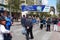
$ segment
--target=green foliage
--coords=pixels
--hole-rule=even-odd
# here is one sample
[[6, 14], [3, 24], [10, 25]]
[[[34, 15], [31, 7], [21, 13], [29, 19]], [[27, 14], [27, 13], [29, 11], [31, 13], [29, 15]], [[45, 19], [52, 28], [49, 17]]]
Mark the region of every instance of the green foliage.
[[53, 18], [57, 18], [57, 17], [54, 13], [52, 16]]
[[57, 10], [59, 12], [58, 17], [60, 17], [60, 0], [57, 0], [57, 6], [56, 4]]
[[58, 16], [60, 17], [60, 13]]
[[8, 0], [8, 5], [0, 4], [0, 6], [3, 6], [7, 8], [10, 8], [10, 5], [12, 9], [19, 10], [20, 4], [20, 0]]
[[19, 10], [20, 4], [20, 0], [8, 0], [8, 7], [10, 8], [11, 5], [11, 8], [15, 10]]
[[34, 15], [32, 11], [29, 15], [32, 16]]
[[41, 14], [40, 12], [40, 17], [46, 16], [44, 17], [50, 17], [52, 15], [46, 12], [42, 12]]
[[58, 2], [57, 7], [58, 12], [60, 12], [60, 4]]

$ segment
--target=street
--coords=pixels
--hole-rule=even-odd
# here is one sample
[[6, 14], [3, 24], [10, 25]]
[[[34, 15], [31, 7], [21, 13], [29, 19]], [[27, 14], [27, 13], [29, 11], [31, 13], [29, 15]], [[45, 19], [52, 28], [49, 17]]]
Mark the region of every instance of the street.
[[[46, 28], [44, 28], [43, 30], [40, 30], [40, 28], [39, 28], [39, 24], [35, 24], [33, 28], [34, 39], [33, 40], [60, 40], [59, 36], [60, 37], [60, 32], [58, 31], [58, 32], [54, 32], [54, 31], [52, 31], [52, 29], [51, 29], [51, 32], [46, 32]], [[21, 32], [22, 27], [21, 24], [18, 24], [16, 25], [16, 24], [11, 27], [12, 35], [13, 35], [13, 37], [12, 40], [27, 40], [25, 39], [25, 35], [24, 35]], [[32, 40], [30, 39], [30, 40]], [[52, 28], [52, 27], [51, 27]]]
[[[29, 40], [55, 40], [60, 40], [60, 0], [0, 0], [0, 40], [26, 40], [27, 39], [28, 40], [28, 39], [29, 38]], [[22, 25], [26, 27], [24, 28], [28, 29], [27, 31], [27, 34], [26, 31], [26, 30], [24, 32]], [[23, 32], [26, 33], [27, 35], [23, 35], [22, 31]], [[33, 25], [33, 36], [32, 33], [32, 29], [31, 31], [32, 27]], [[30, 37], [31, 34], [31, 38], [30, 39], [29, 37]], [[41, 27], [40, 25], [41, 23]], [[28, 34], [29, 36], [28, 38]], [[30, 33], [30, 35], [29, 34]]]

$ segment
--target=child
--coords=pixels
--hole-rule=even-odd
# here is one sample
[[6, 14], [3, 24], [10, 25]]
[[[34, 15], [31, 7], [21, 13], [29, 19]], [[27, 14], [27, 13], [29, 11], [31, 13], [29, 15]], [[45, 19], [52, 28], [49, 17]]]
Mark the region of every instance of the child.
[[9, 40], [9, 38], [8, 38], [10, 35], [10, 31], [5, 29], [5, 26], [6, 22], [4, 17], [2, 15], [0, 18], [0, 33], [1, 37], [0, 35], [0, 40]]

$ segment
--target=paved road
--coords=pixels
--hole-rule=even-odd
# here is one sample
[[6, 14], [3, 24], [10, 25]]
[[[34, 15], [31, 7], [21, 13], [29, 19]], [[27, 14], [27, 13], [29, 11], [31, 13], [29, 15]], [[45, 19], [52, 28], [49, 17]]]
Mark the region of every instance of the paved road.
[[[54, 36], [56, 35], [58, 37], [58, 35], [60, 35], [58, 32], [53, 32], [52, 30], [51, 32], [47, 32], [45, 31], [45, 28], [43, 30], [40, 30], [39, 25], [38, 24], [34, 25], [33, 29], [34, 39], [33, 40], [53, 40], [55, 37]], [[22, 35], [21, 30], [22, 29], [22, 26], [18, 24], [18, 25], [15, 25], [11, 27], [12, 35], [13, 35], [13, 37], [12, 40], [26, 40], [24, 35]], [[56, 35], [57, 33], [58, 35]], [[58, 40], [60, 40], [59, 38]], [[55, 34], [55, 35], [54, 34]]]

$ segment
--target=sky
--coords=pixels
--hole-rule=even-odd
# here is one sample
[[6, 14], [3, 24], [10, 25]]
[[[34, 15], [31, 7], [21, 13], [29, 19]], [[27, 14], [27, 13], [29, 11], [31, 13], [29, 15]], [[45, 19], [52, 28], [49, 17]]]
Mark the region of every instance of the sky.
[[56, 7], [56, 2], [57, 4], [56, 0], [48, 0], [48, 5]]
[[56, 9], [56, 1], [58, 0], [42, 0], [44, 6], [45, 5], [54, 6]]
[[[54, 6], [55, 9], [57, 9], [56, 6], [57, 0], [42, 0], [42, 4], [45, 5], [50, 6]], [[57, 13], [57, 10], [55, 10], [55, 13]]]

